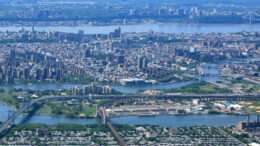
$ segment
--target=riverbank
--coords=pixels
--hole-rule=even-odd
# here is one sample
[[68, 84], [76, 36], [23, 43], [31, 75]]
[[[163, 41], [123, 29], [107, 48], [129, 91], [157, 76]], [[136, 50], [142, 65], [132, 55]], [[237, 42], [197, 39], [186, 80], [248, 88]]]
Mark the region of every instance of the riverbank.
[[[17, 89], [28, 90], [37, 90], [41, 91], [46, 90], [55, 90], [70, 89], [76, 86], [83, 88], [84, 84], [85, 86], [86, 84], [60, 83], [50, 83], [48, 84], [33, 84], [27, 85], [29, 84], [10, 85], [0, 85], [0, 88], [2, 88], [6, 91], [4, 92], [8, 92], [11, 90]], [[189, 84], [193, 82], [194, 81], [188, 81], [186, 82], [175, 82], [159, 84], [154, 85], [142, 86], [131, 86], [115, 85], [111, 85], [111, 87], [115, 89], [115, 90], [125, 94], [129, 94], [131, 93], [135, 94], [136, 92], [141, 90], [145, 91], [146, 90], [165, 89], [178, 88], [187, 84]]]
[[[161, 21], [149, 21], [149, 18], [148, 20], [138, 21], [140, 22], [132, 21], [128, 21], [124, 23], [99, 23], [85, 24], [73, 23], [75, 24], [67, 23], [53, 24], [51, 23], [47, 25], [43, 24], [36, 24], [38, 23], [31, 24], [27, 23], [23, 24], [17, 24], [17, 23], [6, 25], [8, 24], [0, 24], [0, 27], [33, 27], [31, 26], [38, 27], [90, 27], [107, 26], [119, 26], [130, 25], [128, 26], [134, 25], [151, 24], [151, 25], [156, 24], [160, 25], [165, 24], [165, 25], [170, 24], [183, 25], [187, 24], [185, 25], [235, 25], [248, 24], [248, 22], [223, 22], [219, 23], [205, 22], [187, 21], [179, 22], [181, 21], [167, 21], [169, 22]], [[253, 25], [258, 25], [260, 22], [260, 21], [252, 24]]]
[[[197, 125], [198, 126], [204, 126], [202, 125], [211, 126], [223, 126], [236, 125], [240, 121], [244, 121], [246, 120], [246, 116], [239, 116], [222, 114], [218, 114], [216, 115], [179, 115], [177, 116], [173, 115], [169, 115], [150, 117], [145, 117], [131, 116], [112, 118], [111, 119], [112, 124], [118, 124], [123, 123], [121, 124], [139, 125], [144, 124], [159, 125], [165, 127], [174, 127], [193, 126]], [[102, 120], [94, 118], [66, 118], [62, 117], [44, 116], [38, 116], [34, 115], [34, 116], [28, 118], [25, 122], [26, 123], [44, 123], [48, 125], [52, 125], [58, 123], [63, 123], [86, 124], [93, 124], [97, 123], [98, 124], [102, 123]], [[10, 107], [6, 107], [5, 105], [1, 104], [0, 105], [0, 121], [6, 121], [8, 117], [8, 111], [11, 110]], [[23, 115], [20, 115], [15, 121], [16, 124], [20, 123], [24, 117]], [[256, 115], [251, 115], [250, 118], [252, 120], [256, 119]]]
[[198, 83], [194, 82], [196, 83], [192, 83], [188, 85], [184, 86], [179, 89], [173, 89], [161, 90], [161, 92], [165, 94], [165, 93], [168, 94], [174, 93], [189, 94], [219, 94], [228, 93], [232, 93], [232, 91], [228, 89], [224, 88], [220, 88], [211, 86], [209, 83], [203, 82], [196, 82]]
[[13, 93], [12, 91], [12, 93], [8, 93], [7, 92], [3, 93], [0, 93], [0, 103], [4, 104], [8, 106], [9, 106], [15, 110], [17, 110], [19, 107], [19, 101], [18, 99], [19, 93], [15, 93], [17, 92]]

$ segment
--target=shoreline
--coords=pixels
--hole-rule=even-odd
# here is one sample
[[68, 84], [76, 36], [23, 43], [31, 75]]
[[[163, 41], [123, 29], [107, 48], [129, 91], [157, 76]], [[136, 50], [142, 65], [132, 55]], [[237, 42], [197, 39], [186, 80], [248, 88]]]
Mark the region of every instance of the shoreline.
[[260, 23], [251, 23], [253, 24], [247, 23], [232, 23], [228, 22], [220, 23], [200, 22], [178, 22], [174, 21], [170, 22], [164, 22], [154, 21], [150, 22], [144, 21], [145, 22], [141, 22], [123, 23], [113, 23], [101, 24], [103, 23], [95, 24], [79, 24], [69, 25], [71, 24], [65, 25], [67, 24], [61, 25], [50, 24], [46, 25], [26, 25], [14, 24], [16, 23], [9, 25], [1, 25], [0, 23], [0, 27], [33, 27], [31, 26], [38, 27], [85, 27], [99, 27], [106, 26], [124, 26], [129, 25], [127, 26], [136, 25], [148, 25], [159, 24], [163, 25], [172, 24], [181, 25], [185, 24], [190, 25], [248, 25], [259, 25]]
[[[225, 115], [240, 116], [247, 116], [247, 115], [251, 116], [255, 116], [258, 114], [241, 114], [227, 113], [211, 114], [207, 114], [199, 113], [195, 114], [197, 113], [187, 113], [185, 114], [160, 114], [156, 115], [156, 114], [153, 116], [151, 117], [166, 116], [188, 116], [192, 115], [190, 116], [199, 115]], [[131, 114], [127, 115], [113, 116], [109, 117], [113, 119], [114, 118], [130, 117], [132, 116], [134, 117], [138, 117], [143, 118], [141, 117], [146, 117], [146, 116], [139, 116], [136, 114]], [[147, 116], [147, 118], [148, 117], [150, 116]]]
[[[1, 25], [0, 23], [0, 32], [7, 32], [5, 31], [14, 32], [18, 32], [19, 29], [22, 28], [30, 31], [32, 26], [34, 26], [36, 30], [37, 31], [41, 32], [43, 31], [47, 32], [48, 30], [52, 31], [61, 32], [69, 32], [67, 31], [60, 31], [54, 29], [61, 28], [65, 28], [63, 29], [69, 28], [80, 29], [84, 29], [96, 28], [96, 29], [104, 27], [109, 27], [103, 29], [111, 29], [111, 32], [114, 26], [114, 28], [123, 27], [121, 28], [128, 27], [141, 27], [141, 26], [145, 27], [148, 25], [155, 27], [155, 28], [160, 27], [168, 27], [173, 26], [178, 27], [197, 28], [201, 29], [201, 27], [205, 27], [205, 28], [218, 26], [221, 27], [230, 27], [235, 26], [239, 27], [244, 26], [248, 26], [248, 30], [244, 28], [239, 29], [241, 30], [226, 32], [225, 33], [237, 32], [246, 31], [259, 31], [259, 29], [253, 29], [250, 27], [260, 27], [260, 23], [255, 23], [251, 24], [247, 23], [198, 23], [190, 22], [192, 23], [176, 22], [165, 22], [167, 23], [159, 22], [143, 22], [139, 23], [119, 24], [89, 25], [84, 25], [86, 24], [78, 25], [50, 25], [52, 24], [44, 25], [18, 25], [14, 24], [10, 25]], [[109, 34], [109, 32], [99, 32], [98, 29], [96, 33], [86, 31], [88, 35], [99, 34]], [[75, 31], [68, 31], [71, 33], [78, 33], [77, 30], [73, 30]], [[133, 31], [125, 30], [127, 31], [122, 31], [125, 33], [131, 32]], [[211, 31], [209, 32], [196, 32], [199, 33], [210, 33]], [[148, 30], [142, 30], [144, 31], [139, 31], [142, 32], [148, 32]], [[167, 33], [164, 31], [156, 31], [155, 29], [155, 32], [162, 32]], [[169, 33], [181, 33], [179, 32], [166, 32]], [[185, 33], [190, 34], [190, 32], [182, 32]], [[153, 28], [150, 29], [153, 30]], [[217, 30], [216, 33], [218, 32]]]

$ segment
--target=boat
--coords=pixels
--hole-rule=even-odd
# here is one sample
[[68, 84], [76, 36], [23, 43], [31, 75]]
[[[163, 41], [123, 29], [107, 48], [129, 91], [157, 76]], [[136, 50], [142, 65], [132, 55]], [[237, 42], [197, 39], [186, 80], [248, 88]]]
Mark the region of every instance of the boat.
[[144, 114], [139, 114], [138, 117], [152, 117], [157, 116], [155, 114], [151, 113], [146, 113]]

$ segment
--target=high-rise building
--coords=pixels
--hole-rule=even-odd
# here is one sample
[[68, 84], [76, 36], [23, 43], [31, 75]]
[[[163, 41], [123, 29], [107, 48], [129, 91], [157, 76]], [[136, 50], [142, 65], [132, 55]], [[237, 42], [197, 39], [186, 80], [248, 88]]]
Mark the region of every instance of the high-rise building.
[[159, 10], [159, 16], [167, 15], [166, 14], [166, 9], [162, 8], [160, 9]]
[[10, 52], [10, 57], [11, 59], [15, 59], [16, 55], [15, 50], [13, 48]]
[[129, 15], [133, 16], [134, 15], [136, 14], [136, 10], [134, 9], [130, 9]]
[[143, 63], [143, 57], [139, 57], [138, 60], [138, 68], [141, 69], [142, 69]]
[[90, 93], [90, 87], [88, 86], [84, 86], [83, 89], [83, 94], [87, 95], [88, 94]]
[[91, 53], [90, 49], [87, 49], [85, 52], [85, 58], [91, 57]]
[[92, 83], [92, 85], [91, 83], [89, 87], [90, 89], [90, 93], [95, 94], [101, 94], [102, 90], [102, 87], [98, 87], [96, 84]]
[[109, 86], [105, 86], [103, 89], [103, 94], [108, 95], [115, 93], [114, 92], [113, 88], [112, 88]]
[[83, 95], [83, 91], [80, 87], [76, 86], [72, 88], [72, 94], [75, 95]]
[[148, 59], [146, 58], [143, 59], [143, 64], [142, 68], [147, 68], [148, 64]]
[[42, 79], [41, 78], [42, 70], [40, 69], [36, 69], [35, 79], [38, 80]]
[[28, 80], [30, 76], [30, 72], [29, 68], [25, 68], [23, 71], [23, 78], [27, 80], [27, 78]]
[[119, 27], [120, 28], [113, 30], [115, 31], [110, 33], [110, 37], [112, 37], [119, 38], [121, 34], [121, 28]]
[[140, 69], [147, 68], [148, 64], [148, 62], [147, 58], [143, 57], [139, 57], [138, 60], [138, 68]]
[[49, 69], [46, 67], [44, 67], [42, 75], [42, 80], [44, 80], [48, 78], [49, 74]]
[[109, 86], [106, 86], [103, 88], [94, 84], [93, 82], [92, 84], [84, 86], [82, 90], [80, 87], [76, 86], [72, 88], [72, 93], [75, 95], [81, 95], [85, 94], [83, 95], [92, 94], [97, 94], [101, 95], [99, 94], [109, 95], [114, 93], [115, 91], [114, 89]]
[[117, 59], [118, 64], [124, 64], [125, 60], [125, 57], [123, 56], [118, 56]]
[[177, 9], [177, 15], [180, 16], [184, 16], [185, 14], [185, 9]]
[[62, 70], [61, 69], [57, 69], [56, 74], [56, 78], [55, 76], [56, 81], [61, 81], [62, 79]]
[[8, 74], [4, 77], [6, 77], [6, 82], [10, 84], [14, 83], [14, 78], [10, 75]]
[[113, 42], [109, 42], [109, 50], [112, 51], [113, 49]]

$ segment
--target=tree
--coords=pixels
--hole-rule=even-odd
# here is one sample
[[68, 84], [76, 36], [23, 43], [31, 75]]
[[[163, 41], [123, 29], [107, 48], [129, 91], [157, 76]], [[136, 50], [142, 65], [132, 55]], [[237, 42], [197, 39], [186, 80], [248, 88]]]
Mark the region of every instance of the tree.
[[4, 93], [6, 91], [2, 88], [0, 88], [0, 93]]

